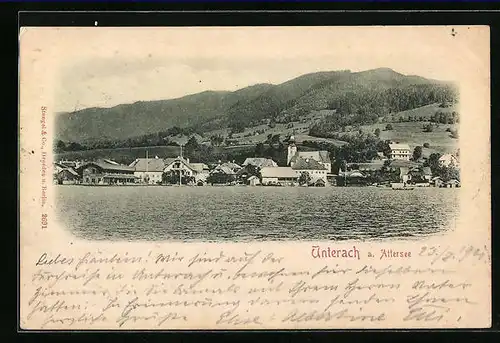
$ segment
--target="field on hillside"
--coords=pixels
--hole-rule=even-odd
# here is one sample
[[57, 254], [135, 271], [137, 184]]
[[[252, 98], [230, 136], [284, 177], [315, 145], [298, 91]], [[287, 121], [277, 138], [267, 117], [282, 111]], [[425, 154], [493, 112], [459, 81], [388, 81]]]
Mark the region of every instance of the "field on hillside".
[[423, 155], [427, 156], [434, 152], [445, 153], [452, 153], [456, 151], [458, 147], [458, 139], [451, 138], [450, 133], [446, 131], [447, 128], [454, 129], [458, 129], [458, 124], [441, 124], [431, 132], [423, 132], [422, 125], [429, 122], [405, 122], [403, 123], [391, 123], [393, 130], [385, 131], [386, 123], [375, 124], [362, 126], [361, 130], [366, 133], [373, 133], [377, 127], [381, 130], [380, 137], [383, 140], [391, 140], [395, 142], [405, 143], [409, 144], [411, 149], [417, 146], [423, 146], [424, 143], [429, 143], [430, 147], [429, 149], [425, 148], [423, 150]]
[[[281, 140], [289, 136], [294, 135], [296, 142], [300, 144], [305, 140], [323, 142], [328, 142], [340, 146], [347, 143], [342, 141], [326, 138], [308, 136], [310, 124], [309, 122], [301, 123], [303, 122], [292, 122], [287, 124], [277, 124], [272, 128], [267, 125], [261, 125], [249, 128], [246, 128], [244, 132], [233, 134], [233, 139], [237, 140], [238, 144], [247, 145], [251, 144], [254, 145], [261, 142], [265, 142], [269, 134], [274, 135], [279, 133]], [[213, 135], [219, 134], [226, 137], [229, 130], [225, 129], [226, 130], [219, 130], [210, 132], [205, 134], [206, 137]]]
[[458, 108], [457, 104], [453, 104], [448, 107], [440, 107], [438, 103], [432, 104], [405, 111], [400, 112], [391, 114], [389, 116], [392, 120], [390, 121], [399, 121], [399, 118], [407, 119], [408, 117], [421, 118], [425, 120], [429, 120], [436, 112], [450, 113], [454, 111], [458, 112]]
[[347, 143], [347, 142], [330, 138], [327, 138], [315, 137], [305, 134], [297, 134], [299, 135], [295, 135], [295, 140], [297, 144], [301, 144], [305, 141], [325, 142], [333, 144], [339, 147], [349, 143]]
[[[457, 140], [450, 137], [450, 133], [445, 131], [448, 127], [454, 129], [456, 125], [448, 125], [442, 124], [431, 133], [424, 133], [421, 126], [437, 112], [440, 111], [445, 113], [457, 111], [457, 106], [453, 105], [449, 107], [441, 107], [436, 103], [414, 109], [391, 114], [388, 118], [393, 126], [394, 131], [383, 131], [386, 124], [384, 119], [384, 123], [362, 126], [361, 129], [365, 132], [369, 132], [373, 133], [376, 128], [380, 128], [382, 132], [380, 138], [393, 140], [408, 143], [412, 147], [426, 143], [430, 143], [431, 149], [424, 149], [424, 155], [434, 152], [452, 152], [456, 150], [456, 146]], [[290, 135], [295, 135], [298, 144], [305, 140], [329, 142], [340, 146], [346, 143], [338, 140], [308, 136], [309, 130], [312, 120], [319, 119], [308, 116], [306, 122], [293, 122], [286, 124], [277, 124], [272, 129], [267, 125], [261, 125], [245, 129], [242, 133], [234, 134], [233, 137], [239, 144], [256, 144], [260, 142], [264, 142], [269, 134], [280, 134], [282, 139]], [[230, 131], [226, 129], [211, 132], [206, 135], [219, 134], [226, 137]], [[422, 121], [408, 122], [399, 123], [400, 117], [407, 121], [408, 117], [422, 119]]]

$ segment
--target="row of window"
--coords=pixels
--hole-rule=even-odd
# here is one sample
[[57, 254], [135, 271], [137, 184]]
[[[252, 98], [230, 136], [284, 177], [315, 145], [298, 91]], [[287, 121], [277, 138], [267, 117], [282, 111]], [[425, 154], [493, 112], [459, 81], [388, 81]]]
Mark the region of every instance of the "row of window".
[[[326, 173], [326, 171], [318, 170], [320, 171], [316, 170], [306, 170], [306, 172], [308, 172], [310, 174], [314, 174], [325, 175]], [[303, 171], [298, 171], [298, 173], [300, 173]]]

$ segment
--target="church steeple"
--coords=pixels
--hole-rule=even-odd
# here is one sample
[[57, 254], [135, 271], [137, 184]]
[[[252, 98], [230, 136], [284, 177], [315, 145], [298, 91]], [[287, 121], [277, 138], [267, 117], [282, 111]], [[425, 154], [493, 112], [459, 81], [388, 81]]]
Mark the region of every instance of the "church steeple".
[[294, 136], [290, 136], [288, 143], [288, 150], [287, 161], [287, 165], [290, 165], [290, 163], [292, 159], [296, 154], [297, 152], [297, 148], [295, 144], [295, 140]]

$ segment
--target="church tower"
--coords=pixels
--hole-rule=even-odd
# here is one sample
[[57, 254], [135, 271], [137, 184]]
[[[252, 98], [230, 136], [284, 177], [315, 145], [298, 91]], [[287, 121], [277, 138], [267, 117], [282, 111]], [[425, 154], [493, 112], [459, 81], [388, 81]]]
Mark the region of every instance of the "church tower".
[[289, 140], [288, 146], [287, 165], [290, 165], [290, 163], [292, 159], [296, 154], [297, 152], [297, 148], [295, 144], [295, 141], [294, 136], [291, 136]]

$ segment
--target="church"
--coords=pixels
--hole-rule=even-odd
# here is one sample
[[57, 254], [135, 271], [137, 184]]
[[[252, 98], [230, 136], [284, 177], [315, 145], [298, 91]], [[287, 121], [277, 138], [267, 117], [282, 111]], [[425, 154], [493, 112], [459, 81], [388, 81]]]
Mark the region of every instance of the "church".
[[291, 136], [289, 140], [287, 159], [287, 165], [291, 167], [299, 175], [303, 172], [308, 172], [313, 181], [320, 179], [327, 183], [327, 176], [331, 174], [331, 161], [328, 151], [298, 151], [294, 136]]

